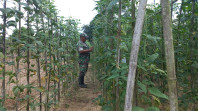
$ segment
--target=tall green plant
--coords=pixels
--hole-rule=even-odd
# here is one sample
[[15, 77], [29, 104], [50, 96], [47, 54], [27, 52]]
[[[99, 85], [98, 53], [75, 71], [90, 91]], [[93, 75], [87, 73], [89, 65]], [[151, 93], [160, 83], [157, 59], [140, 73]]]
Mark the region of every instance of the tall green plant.
[[6, 11], [7, 7], [6, 9], [7, 4], [7, 0], [4, 0], [4, 4], [3, 5], [4, 9], [3, 16], [3, 40], [2, 38], [3, 42], [3, 62], [2, 67], [3, 71], [2, 69], [2, 76], [3, 74], [2, 78], [3, 82], [2, 80], [2, 104], [3, 106], [6, 98], [6, 92], [5, 83], [5, 79], [6, 69], [5, 71], [6, 67], [6, 30], [7, 24], [6, 26], [7, 19], [7, 15]]

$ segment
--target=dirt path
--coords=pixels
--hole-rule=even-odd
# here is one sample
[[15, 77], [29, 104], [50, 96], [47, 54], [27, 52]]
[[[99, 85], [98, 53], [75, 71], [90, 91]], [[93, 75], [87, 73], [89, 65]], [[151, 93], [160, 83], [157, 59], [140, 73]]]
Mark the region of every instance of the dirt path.
[[88, 88], [79, 88], [78, 86], [68, 93], [64, 99], [63, 98], [58, 109], [56, 110], [59, 111], [101, 111], [101, 107], [95, 102], [93, 100], [98, 97], [101, 93], [98, 88], [98, 84], [97, 82], [93, 82], [93, 76], [92, 76], [90, 71], [88, 71], [85, 77], [85, 83], [87, 84]]

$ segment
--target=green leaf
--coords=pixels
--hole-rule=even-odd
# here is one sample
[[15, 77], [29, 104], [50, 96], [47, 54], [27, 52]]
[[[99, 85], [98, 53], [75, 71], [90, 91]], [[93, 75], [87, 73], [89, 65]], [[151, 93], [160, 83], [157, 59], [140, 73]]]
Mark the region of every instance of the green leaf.
[[16, 97], [19, 93], [20, 91], [20, 90], [17, 86], [16, 88], [13, 89], [13, 92]]
[[137, 66], [137, 67], [145, 71], [147, 71], [147, 70], [144, 66], [138, 65]]
[[136, 107], [133, 107], [132, 111], [145, 111], [143, 108], [135, 106]]
[[22, 3], [21, 1], [20, 5], [27, 7], [28, 6], [27, 3]]
[[7, 111], [6, 108], [4, 108], [0, 106], [0, 111]]
[[102, 108], [102, 110], [107, 111], [111, 111], [112, 107], [108, 106], [109, 105], [104, 105]]
[[3, 58], [4, 56], [2, 52], [0, 52], [0, 58]]
[[17, 15], [19, 16], [23, 16], [23, 12], [22, 12], [18, 10], [16, 10]]
[[123, 42], [120, 46], [120, 49], [125, 51], [128, 52], [129, 50], [126, 44], [124, 43]]
[[31, 11], [32, 11], [31, 7], [27, 5], [28, 6], [23, 7], [25, 10], [30, 12]]
[[0, 8], [0, 11], [3, 13], [5, 13], [5, 9], [4, 8]]
[[21, 60], [22, 56], [17, 56], [16, 58], [16, 62], [19, 62]]
[[147, 111], [160, 111], [159, 108], [155, 107], [150, 107], [145, 110]]
[[16, 21], [8, 21], [7, 23], [7, 27], [14, 26], [12, 27], [16, 27], [17, 26]]
[[10, 66], [15, 64], [14, 61], [10, 61], [12, 62], [8, 62], [6, 63]]
[[192, 67], [197, 68], [198, 68], [198, 62], [194, 61], [192, 65]]
[[119, 77], [125, 81], [127, 81], [127, 77], [125, 76], [121, 76]]
[[7, 14], [12, 13], [12, 15], [15, 11], [13, 9], [9, 8], [3, 9], [5, 8], [0, 8], [0, 10], [2, 13], [6, 13]]
[[23, 98], [26, 100], [30, 98], [32, 96], [28, 95], [27, 95]]
[[162, 93], [161, 94], [161, 90], [160, 92], [157, 88], [154, 87], [150, 87], [152, 88], [148, 88], [148, 91], [152, 94], [158, 97], [160, 97], [168, 100], [168, 96]]
[[4, 80], [4, 77], [0, 77], [0, 80]]
[[154, 36], [145, 34], [146, 38], [151, 41], [155, 43], [157, 43], [158, 40], [162, 40], [160, 39], [162, 38]]
[[87, 41], [86, 40], [86, 44], [90, 47], [92, 47], [91, 43]]
[[40, 1], [37, 0], [33, 0], [33, 4], [38, 8], [39, 7]]
[[139, 81], [137, 82], [139, 83], [137, 83], [139, 87], [140, 87], [145, 94], [147, 93], [147, 90], [146, 85], [145, 85]]
[[58, 51], [60, 52], [64, 52], [64, 49], [63, 48], [59, 48]]
[[150, 63], [154, 62], [158, 57], [159, 55], [160, 54], [156, 53], [151, 55], [147, 58], [147, 62]]
[[111, 9], [114, 5], [116, 5], [119, 0], [112, 0], [109, 4], [107, 8], [107, 10]]
[[103, 80], [107, 77], [109, 76], [105, 75], [101, 77], [100, 76], [99, 80]]
[[106, 79], [108, 80], [116, 78], [120, 75], [118, 74], [113, 74], [113, 75]]
[[146, 85], [150, 85], [154, 86], [155, 85], [152, 81], [148, 80], [143, 80], [142, 83]]
[[157, 69], [155, 70], [161, 73], [166, 74], [165, 71], [164, 71], [160, 69]]
[[36, 44], [40, 45], [38, 46], [43, 46], [42, 42], [40, 41], [36, 41]]

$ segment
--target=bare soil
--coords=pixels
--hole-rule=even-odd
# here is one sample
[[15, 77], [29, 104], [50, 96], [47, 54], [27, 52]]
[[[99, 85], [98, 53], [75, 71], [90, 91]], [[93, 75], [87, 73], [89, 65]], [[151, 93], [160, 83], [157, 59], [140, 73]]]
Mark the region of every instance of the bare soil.
[[97, 105], [99, 104], [93, 100], [98, 97], [101, 93], [99, 90], [99, 85], [97, 81], [94, 82], [93, 77], [93, 76], [90, 71], [88, 71], [85, 77], [85, 85], [86, 83], [88, 87], [86, 88], [79, 88], [76, 81], [76, 84], [68, 93], [60, 103], [59, 107], [55, 110], [58, 111], [101, 111], [101, 106]]
[[[101, 107], [95, 102], [93, 100], [98, 97], [101, 93], [99, 90], [99, 83], [96, 81], [94, 81], [93, 76], [89, 70], [86, 75], [85, 78], [85, 82], [88, 86], [88, 88], [79, 88], [77, 84], [77, 82], [68, 91], [64, 97], [62, 97], [58, 107], [52, 108], [51, 107], [51, 111], [101, 111]], [[8, 97], [5, 102], [5, 107], [6, 107], [8, 111], [14, 111], [15, 109], [15, 99], [11, 99], [14, 95], [12, 90], [15, 85], [16, 87], [16, 84], [14, 83], [8, 83], [9, 79], [9, 78], [8, 74], [5, 79], [6, 81], [6, 94], [8, 94]], [[25, 85], [27, 84], [26, 77], [26, 73], [27, 65], [25, 61], [21, 59], [20, 64], [20, 72], [18, 76], [19, 80], [19, 85]], [[37, 87], [38, 87], [38, 79], [37, 74], [35, 74], [32, 72], [31, 71], [30, 83]], [[10, 71], [15, 72], [16, 68], [16, 65], [12, 66], [6, 65], [6, 71]], [[25, 111], [26, 104], [25, 103], [27, 102], [20, 102], [19, 105], [20, 110], [22, 111], [24, 110]], [[33, 90], [31, 94], [32, 97], [36, 99], [38, 98], [39, 94], [39, 92]], [[24, 92], [20, 94], [20, 98], [22, 98], [26, 95], [26, 91], [24, 91]], [[45, 72], [44, 72], [41, 67], [41, 78], [45, 76]], [[16, 59], [9, 58], [8, 57], [6, 61], [10, 62]], [[31, 65], [37, 64], [35, 60], [31, 60]], [[30, 68], [32, 69], [36, 69], [36, 65], [32, 67]], [[43, 80], [42, 82], [42, 86], [44, 86], [45, 82]], [[0, 84], [0, 88], [1, 86], [3, 84]], [[15, 77], [12, 78], [15, 80]], [[0, 82], [1, 83], [2, 83], [1, 79]], [[44, 106], [43, 109], [44, 111]]]
[[[6, 107], [8, 111], [14, 110], [15, 108], [15, 99], [13, 99], [14, 96], [12, 88], [16, 86], [16, 83], [9, 83], [10, 76], [8, 75], [7, 74], [5, 79], [6, 83], [6, 94], [8, 95], [6, 100], [5, 103], [5, 107]], [[26, 85], [27, 83], [26, 76], [27, 72], [26, 73], [27, 66], [26, 62], [23, 60], [21, 60], [20, 63], [20, 71], [18, 75], [19, 82], [18, 85]], [[38, 78], [36, 73], [31, 72], [30, 75], [31, 75], [30, 78], [30, 84], [32, 84], [36, 87], [38, 87]], [[6, 72], [10, 72], [14, 73], [16, 70], [16, 64], [14, 65], [10, 65], [12, 66], [6, 65]], [[32, 70], [36, 69], [36, 61], [34, 60], [30, 60], [31, 64], [29, 65], [33, 65], [31, 67]], [[34, 98], [39, 94], [39, 92], [34, 90], [32, 90], [31, 96]], [[21, 93], [20, 94], [20, 98], [21, 98], [25, 97], [26, 93], [26, 89]], [[13, 58], [8, 57], [6, 60], [7, 62], [11, 62], [15, 60], [15, 57]], [[41, 68], [41, 78], [45, 76], [45, 74], [43, 70]], [[23, 102], [19, 102], [19, 107], [23, 106]], [[15, 77], [11, 78], [15, 81], [16, 81], [16, 78]], [[0, 80], [0, 83], [2, 83], [2, 80]], [[0, 84], [0, 87], [2, 87], [2, 84]], [[41, 84], [44, 85], [44, 84], [45, 83]], [[1, 74], [0, 76], [2, 76]]]

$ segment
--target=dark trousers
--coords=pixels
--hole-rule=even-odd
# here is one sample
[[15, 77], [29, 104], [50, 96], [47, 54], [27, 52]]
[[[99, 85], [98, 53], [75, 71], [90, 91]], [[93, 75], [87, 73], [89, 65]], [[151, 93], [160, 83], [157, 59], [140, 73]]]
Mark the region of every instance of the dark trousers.
[[85, 84], [84, 83], [84, 77], [88, 69], [88, 63], [86, 64], [79, 64], [80, 71], [79, 76], [79, 85]]

